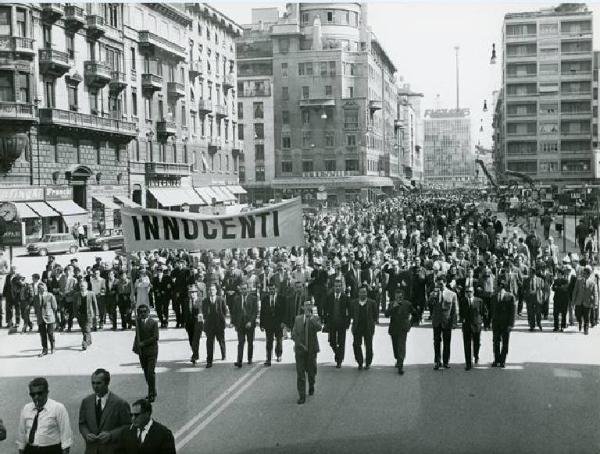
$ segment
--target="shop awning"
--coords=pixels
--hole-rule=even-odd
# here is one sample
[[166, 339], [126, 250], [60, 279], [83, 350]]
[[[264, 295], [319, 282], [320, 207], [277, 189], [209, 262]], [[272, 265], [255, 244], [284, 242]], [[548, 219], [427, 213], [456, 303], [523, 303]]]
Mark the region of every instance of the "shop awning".
[[139, 207], [140, 205], [136, 203], [129, 198], [124, 196], [119, 195], [115, 195], [112, 197], [122, 204], [127, 207], [131, 207], [136, 208], [134, 207]]
[[212, 205], [212, 199], [215, 198], [218, 202], [219, 200], [217, 194], [208, 187], [195, 187], [194, 190], [206, 201], [208, 205]]
[[39, 215], [41, 217], [60, 217], [60, 214], [54, 210], [45, 202], [40, 201], [38, 202], [28, 202], [26, 205]]
[[158, 202], [158, 203], [164, 207], [171, 207], [180, 206], [184, 204], [193, 205], [206, 205], [207, 203], [191, 188], [150, 188], [148, 189]]
[[244, 194], [248, 193], [247, 192], [244, 188], [239, 185], [231, 185], [226, 187], [235, 195]]
[[111, 197], [93, 196], [93, 200], [94, 199], [101, 204], [107, 209], [109, 209], [116, 210], [122, 208], [114, 202]]
[[234, 194], [228, 186], [222, 186], [224, 187], [220, 187], [220, 188], [227, 197], [232, 201], [236, 201], [237, 199], [236, 195]]
[[222, 202], [235, 201], [236, 197], [232, 194], [230, 192], [226, 191], [224, 186], [211, 186], [212, 191], [217, 195], [217, 200], [218, 202]]
[[21, 219], [36, 218], [40, 217], [39, 215], [28, 206], [24, 203], [15, 203], [16, 209], [17, 209], [18, 217]]
[[71, 200], [55, 200], [45, 202], [49, 205], [63, 216], [88, 215], [87, 211]]

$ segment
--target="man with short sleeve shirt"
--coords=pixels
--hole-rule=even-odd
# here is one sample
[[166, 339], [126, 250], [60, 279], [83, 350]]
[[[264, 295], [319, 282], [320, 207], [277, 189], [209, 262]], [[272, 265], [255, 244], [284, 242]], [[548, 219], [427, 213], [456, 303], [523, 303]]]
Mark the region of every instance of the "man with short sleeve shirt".
[[48, 398], [49, 388], [47, 380], [41, 376], [32, 380], [29, 384], [29, 393], [33, 402], [26, 404], [21, 412], [16, 441], [19, 454], [31, 454], [35, 453], [46, 454], [69, 454], [72, 443], [72, 432], [67, 411], [63, 404]]

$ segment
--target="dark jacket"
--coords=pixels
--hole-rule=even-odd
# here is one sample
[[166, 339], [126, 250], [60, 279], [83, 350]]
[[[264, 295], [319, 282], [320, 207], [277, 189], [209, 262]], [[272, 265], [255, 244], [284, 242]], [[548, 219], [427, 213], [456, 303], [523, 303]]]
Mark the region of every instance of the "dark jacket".
[[482, 317], [484, 308], [482, 299], [476, 297], [472, 297], [472, 304], [469, 304], [467, 296], [460, 298], [459, 307], [459, 316], [463, 330], [469, 329], [473, 332], [480, 332], [482, 328]]
[[298, 354], [306, 353], [315, 355], [320, 351], [317, 334], [322, 328], [321, 322], [318, 316], [312, 316], [308, 322], [308, 326], [306, 328], [308, 331], [308, 338], [306, 343], [305, 338], [305, 325], [304, 314], [296, 316], [291, 336], [294, 341], [294, 351]]
[[274, 330], [280, 327], [281, 323], [285, 322], [286, 303], [284, 295], [279, 293], [274, 296], [274, 304], [271, 304], [271, 296], [269, 293], [262, 295], [261, 299], [260, 316], [260, 328], [267, 330]]
[[[366, 323], [368, 333], [372, 335], [374, 334], [376, 321], [378, 316], [376, 304], [374, 300], [368, 298], [366, 305], [367, 316]], [[357, 329], [363, 323], [360, 319], [360, 307], [359, 300], [357, 299], [351, 303], [351, 310], [352, 326], [351, 330], [353, 335], [357, 334]]]
[[155, 319], [149, 317], [144, 321], [138, 318], [136, 321], [136, 333], [133, 346], [133, 352], [142, 356], [158, 356], [158, 349], [159, 331], [158, 324]]
[[351, 318], [351, 301], [343, 291], [340, 294], [340, 306], [341, 320], [338, 320], [336, 325], [334, 319], [335, 295], [335, 291], [328, 293], [326, 300], [325, 299], [324, 314], [325, 322], [328, 327], [333, 327], [346, 329], [350, 326]]
[[118, 447], [118, 442], [122, 434], [131, 423], [129, 404], [114, 393], [110, 392], [107, 397], [106, 403], [101, 416], [100, 421], [96, 421], [96, 414], [95, 410], [96, 400], [96, 394], [91, 394], [82, 400], [79, 413], [79, 430], [84, 440], [89, 433], [97, 435], [101, 432], [109, 432], [111, 436], [110, 442], [103, 444], [98, 442], [86, 443], [85, 454], [111, 454], [116, 452]]
[[226, 324], [226, 319], [227, 311], [225, 302], [223, 298], [216, 296], [214, 306], [210, 301], [210, 297], [206, 297], [202, 302], [202, 312], [204, 320], [204, 327], [206, 333], [219, 332], [224, 331]]
[[242, 295], [238, 294], [234, 295], [233, 302], [231, 309], [231, 322], [237, 330], [241, 330], [245, 329], [245, 325], [250, 322], [253, 329], [256, 325], [256, 321], [258, 314], [258, 303], [256, 295], [248, 293], [245, 297], [245, 303], [242, 309]]
[[429, 300], [432, 316], [432, 325], [434, 328], [441, 327], [445, 329], [452, 328], [456, 320], [457, 304], [457, 297], [456, 293], [448, 289], [444, 288], [440, 299], [440, 290], [436, 289], [431, 295]]
[[499, 292], [491, 298], [491, 315], [492, 329], [495, 331], [502, 331], [510, 329], [514, 326], [516, 309], [514, 295], [508, 292], [504, 292], [504, 297], [500, 300], [500, 292]]
[[397, 302], [392, 302], [388, 307], [385, 312], [386, 317], [390, 317], [390, 322], [388, 332], [391, 336], [405, 332], [409, 332], [411, 327], [411, 318], [413, 311], [413, 307], [410, 301], [403, 299]]
[[153, 421], [151, 426], [142, 444], [139, 444], [137, 436], [137, 429], [132, 427], [124, 431], [121, 440], [119, 453], [124, 454], [176, 454], [174, 438], [172, 432], [160, 423]]

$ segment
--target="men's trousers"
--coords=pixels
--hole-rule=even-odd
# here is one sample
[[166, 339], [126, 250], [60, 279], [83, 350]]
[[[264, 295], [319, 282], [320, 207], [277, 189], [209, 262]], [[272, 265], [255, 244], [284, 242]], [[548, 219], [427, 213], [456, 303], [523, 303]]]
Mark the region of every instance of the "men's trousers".
[[[434, 363], [438, 365], [440, 364], [440, 355], [443, 360], [443, 364], [446, 365], [449, 363], [450, 355], [450, 350], [452, 327], [443, 328], [441, 325], [437, 327], [433, 327], [434, 341]], [[441, 348], [444, 351], [440, 352]], [[443, 341], [443, 348], [441, 345]]]
[[157, 360], [157, 356], [153, 355], [146, 355], [140, 354], [139, 357], [141, 366], [144, 372], [145, 379], [147, 383], [148, 387], [148, 396], [156, 396], [156, 386], [155, 369]]
[[306, 395], [306, 379], [308, 375], [309, 388], [313, 388], [315, 383], [315, 379], [317, 371], [317, 362], [316, 360], [317, 354], [315, 353], [310, 354], [306, 352], [300, 352], [296, 351], [295, 355], [297, 378], [297, 387], [300, 398], [304, 398]]
[[253, 325], [250, 329], [244, 326], [239, 329], [236, 329], [238, 340], [237, 362], [241, 363], [243, 359], [244, 344], [247, 340], [248, 345], [247, 350], [247, 354], [248, 362], [251, 362], [253, 357], [253, 346], [255, 330]]
[[272, 358], [274, 339], [275, 341], [275, 352], [276, 358], [282, 357], [282, 339], [283, 335], [281, 327], [277, 327], [274, 329], [265, 329], [266, 337], [266, 350], [267, 362], [270, 362]]
[[52, 323], [48, 324], [41, 319], [38, 323], [40, 336], [41, 338], [42, 350], [47, 353], [48, 349], [48, 340], [50, 343], [51, 349], [54, 349], [55, 340], [54, 339], [54, 324]]
[[169, 303], [170, 301], [168, 296], [163, 295], [156, 298], [156, 309], [159, 320], [162, 326], [168, 325], [169, 317]]
[[480, 331], [475, 331], [469, 326], [463, 326], [462, 330], [463, 332], [463, 339], [465, 358], [465, 365], [472, 368], [472, 358], [479, 359], [480, 341]]
[[575, 308], [575, 312], [578, 324], [579, 324], [579, 329], [581, 329], [583, 321], [584, 330], [587, 334], [589, 328], [590, 316], [590, 307], [586, 307], [582, 305], [576, 305]]
[[91, 345], [92, 343], [91, 328], [91, 321], [87, 320], [78, 319], [78, 323], [80, 327], [82, 334], [82, 347], [87, 348], [87, 346]]
[[[372, 362], [373, 356], [373, 350], [372, 345], [373, 335], [369, 333], [356, 332], [353, 336], [353, 347], [355, 359], [358, 364], [362, 365], [364, 361], [366, 366], [370, 366]], [[362, 348], [363, 340], [364, 338], [365, 350], [366, 355], [364, 358]]]
[[334, 353], [335, 361], [337, 363], [342, 363], [344, 359], [345, 353], [346, 332], [346, 328], [343, 326], [329, 326], [329, 342], [332, 349]]
[[186, 321], [185, 326], [186, 331], [188, 335], [189, 342], [192, 352], [192, 360], [199, 360], [199, 353], [200, 339], [202, 334], [203, 326], [203, 322], [199, 322], [196, 317]]
[[62, 449], [60, 444], [58, 444], [49, 446], [39, 447], [28, 445], [24, 448], [24, 454], [62, 454]]
[[493, 342], [494, 358], [494, 362], [499, 363], [505, 363], [508, 352], [509, 347], [510, 329], [507, 328], [503, 329], [493, 329]]
[[[566, 305], [563, 307], [557, 307], [555, 303], [554, 308], [554, 312], [553, 316], [554, 322], [554, 329], [558, 330], [560, 328], [564, 330], [566, 327], [566, 323], [567, 309]], [[560, 320], [560, 327], [559, 324], [559, 318]]]
[[404, 362], [406, 354], [406, 342], [408, 331], [400, 331], [400, 332], [392, 334], [391, 335], [393, 350], [396, 361], [396, 367], [403, 367]]
[[[117, 304], [119, 311], [121, 319], [121, 325], [122, 329], [126, 329], [131, 322], [131, 309], [130, 296], [127, 294], [118, 294], [117, 297]], [[115, 319], [116, 317], [116, 310], [115, 312]]]
[[221, 351], [223, 357], [225, 357], [225, 345], [224, 330], [216, 331], [210, 330], [206, 330], [207, 342], [207, 363], [211, 365], [213, 361], [214, 347], [214, 342], [216, 337], [219, 344]]
[[534, 329], [536, 326], [541, 327], [541, 315], [542, 305], [537, 301], [527, 300], [527, 314], [528, 322], [530, 329]]

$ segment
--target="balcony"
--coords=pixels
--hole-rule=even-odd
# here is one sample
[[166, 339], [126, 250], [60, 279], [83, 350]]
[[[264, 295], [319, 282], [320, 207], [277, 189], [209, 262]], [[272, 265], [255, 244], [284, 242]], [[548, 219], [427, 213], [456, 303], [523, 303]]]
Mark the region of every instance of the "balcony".
[[375, 111], [379, 110], [382, 110], [382, 101], [380, 100], [370, 100], [369, 103], [369, 109], [372, 115]]
[[24, 58], [31, 59], [35, 56], [35, 52], [33, 44], [34, 39], [15, 36], [4, 36], [0, 38], [0, 51], [10, 51], [14, 52]]
[[191, 61], [189, 64], [189, 76], [191, 80], [195, 80], [194, 79], [199, 76], [202, 76], [203, 72], [203, 62], [201, 61]]
[[335, 98], [307, 98], [305, 99], [299, 99], [299, 108], [316, 108], [335, 107]]
[[228, 116], [227, 107], [224, 105], [219, 103], [215, 103], [213, 107], [213, 110], [217, 119], [224, 118]]
[[159, 137], [166, 138], [176, 135], [177, 131], [177, 125], [175, 121], [169, 121], [163, 120], [156, 123], [157, 133]]
[[39, 61], [40, 73], [52, 77], [60, 77], [70, 70], [70, 66], [68, 59], [68, 53], [59, 51], [52, 49], [39, 49]]
[[198, 107], [198, 111], [201, 115], [205, 115], [211, 112], [212, 112], [213, 108], [212, 101], [207, 99], [200, 99], [199, 102]]
[[514, 43], [515, 42], [535, 42], [537, 38], [537, 34], [535, 33], [531, 33], [533, 34], [521, 34], [505, 35], [506, 42]]
[[38, 121], [35, 105], [31, 104], [11, 102], [0, 102], [0, 121], [7, 123], [11, 122], [28, 123], [37, 123]]
[[232, 154], [235, 159], [237, 157], [244, 152], [244, 144], [243, 140], [233, 140], [232, 150]]
[[191, 164], [179, 163], [155, 162], [145, 162], [145, 171], [146, 175], [150, 177], [157, 176], [189, 176], [191, 173]]
[[228, 90], [234, 87], [235, 87], [236, 83], [235, 75], [233, 73], [229, 73], [224, 76], [223, 82], [222, 84], [223, 90], [227, 91]]
[[66, 28], [72, 33], [74, 33], [83, 28], [86, 23], [85, 15], [85, 11], [81, 8], [74, 5], [66, 5], [65, 10], [64, 23]]
[[93, 40], [96, 40], [104, 36], [106, 32], [106, 28], [103, 17], [96, 15], [88, 15], [86, 20], [87, 24], [87, 37]]
[[60, 3], [41, 3], [42, 11], [42, 17], [44, 22], [49, 23], [54, 23], [63, 16], [64, 12], [62, 7]]
[[120, 71], [114, 70], [111, 73], [111, 78], [109, 82], [109, 87], [111, 92], [116, 94], [121, 92], [122, 90], [126, 88], [128, 84], [127, 79], [125, 73]]
[[360, 171], [335, 170], [336, 171], [320, 171], [302, 172], [302, 178], [330, 178], [341, 177], [356, 176], [360, 176]]
[[167, 92], [169, 97], [177, 99], [184, 97], [185, 97], [186, 93], [185, 92], [185, 88], [184, 84], [177, 82], [168, 82], [167, 85]]
[[84, 61], [84, 75], [87, 86], [97, 89], [103, 88], [105, 86], [111, 81], [112, 77], [112, 70], [109, 66], [104, 63], [96, 61]]
[[74, 132], [81, 134], [82, 137], [89, 137], [90, 135], [123, 142], [128, 142], [132, 139], [137, 136], [136, 123], [70, 111], [48, 108], [39, 108], [39, 119], [40, 125], [46, 127], [56, 133], [63, 131], [67, 133]]
[[406, 124], [405, 120], [399, 119], [395, 119], [394, 122], [394, 128], [395, 130], [404, 129], [406, 128]]
[[271, 96], [271, 91], [270, 87], [264, 87], [266, 88], [261, 88], [249, 89], [238, 92], [238, 97], [264, 97]]
[[220, 148], [221, 144], [220, 145], [220, 140], [215, 137], [209, 137], [207, 140], [208, 151], [210, 154], [214, 154]]
[[142, 89], [147, 92], [153, 93], [162, 89], [163, 83], [163, 77], [155, 74], [147, 73], [142, 73]]
[[148, 53], [154, 55], [161, 53], [165, 54], [177, 61], [185, 61], [187, 54], [185, 48], [149, 31], [138, 31], [138, 44], [139, 48], [142, 53]]

